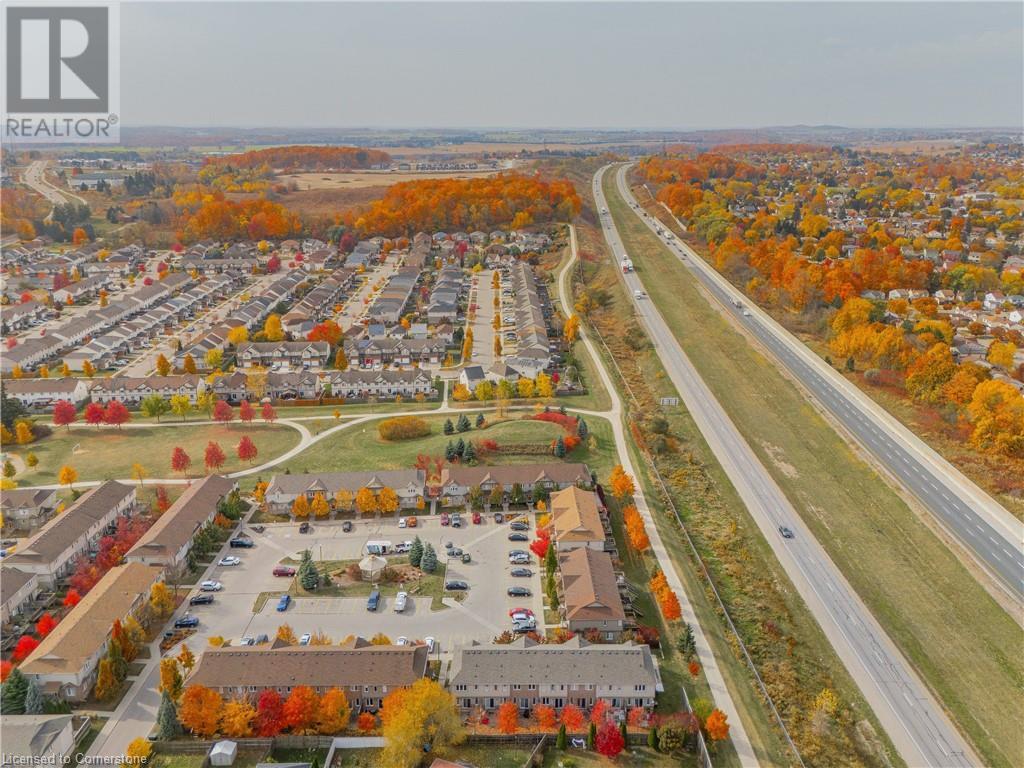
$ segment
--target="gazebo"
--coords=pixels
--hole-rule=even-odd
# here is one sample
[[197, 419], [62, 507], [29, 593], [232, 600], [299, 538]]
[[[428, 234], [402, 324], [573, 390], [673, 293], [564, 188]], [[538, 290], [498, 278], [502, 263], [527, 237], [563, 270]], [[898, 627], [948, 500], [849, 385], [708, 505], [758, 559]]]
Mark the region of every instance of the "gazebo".
[[362, 581], [377, 582], [387, 565], [387, 560], [381, 556], [375, 555], [368, 555], [359, 561], [359, 565]]

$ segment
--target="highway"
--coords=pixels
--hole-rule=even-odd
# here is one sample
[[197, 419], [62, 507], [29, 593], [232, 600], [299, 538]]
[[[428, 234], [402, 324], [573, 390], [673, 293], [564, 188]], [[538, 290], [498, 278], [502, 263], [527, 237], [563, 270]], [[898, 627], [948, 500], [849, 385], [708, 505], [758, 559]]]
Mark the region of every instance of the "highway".
[[[893, 478], [918, 499], [944, 529], [949, 532], [1019, 605], [1024, 599], [1024, 525], [997, 502], [924, 443], [745, 296], [678, 238], [662, 241], [680, 258], [697, 280], [714, 296], [742, 327], [770, 352], [776, 363], [796, 379]], [[626, 184], [619, 189], [631, 207], [637, 202]], [[652, 218], [637, 214], [655, 234], [659, 224]]]
[[[60, 189], [46, 180], [45, 175], [47, 160], [38, 160], [30, 163], [29, 167], [23, 172], [23, 180], [25, 184], [49, 201], [53, 207], [67, 203], [71, 199], [84, 204], [85, 200], [77, 195]], [[51, 207], [51, 212], [47, 215], [46, 220], [51, 219], [53, 211]]]
[[[711, 392], [681, 348], [658, 309], [645, 294], [643, 285], [636, 272], [622, 275], [637, 314], [646, 329], [663, 364], [686, 407], [794, 585], [821, 626], [907, 765], [949, 768], [982, 765], [937, 702], [840, 573]], [[626, 251], [609, 213], [601, 213], [601, 224], [607, 243], [617, 259]], [[593, 193], [599, 211], [608, 209], [601, 184], [608, 165], [594, 176]], [[618, 192], [628, 201], [625, 180], [626, 166], [617, 167]], [[784, 526], [792, 531], [792, 538], [783, 537], [780, 528]]]

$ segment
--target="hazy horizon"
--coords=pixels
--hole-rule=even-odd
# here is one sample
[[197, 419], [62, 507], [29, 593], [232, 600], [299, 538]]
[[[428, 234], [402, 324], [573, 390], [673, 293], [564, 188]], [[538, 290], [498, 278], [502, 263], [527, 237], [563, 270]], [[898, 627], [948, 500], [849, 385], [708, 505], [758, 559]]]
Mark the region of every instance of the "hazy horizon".
[[797, 126], [863, 129], [954, 129], [1019, 128], [1024, 110], [1024, 3], [524, 3], [125, 3], [121, 5], [122, 127], [365, 130], [550, 130], [663, 131], [754, 129]]

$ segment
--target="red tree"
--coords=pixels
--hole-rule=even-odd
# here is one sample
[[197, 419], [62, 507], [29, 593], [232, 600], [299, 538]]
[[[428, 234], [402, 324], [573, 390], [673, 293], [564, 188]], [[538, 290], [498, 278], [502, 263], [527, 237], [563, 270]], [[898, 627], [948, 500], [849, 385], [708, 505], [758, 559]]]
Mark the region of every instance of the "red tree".
[[366, 734], [373, 730], [376, 726], [376, 719], [373, 714], [366, 712], [362, 712], [357, 719], [357, 728], [361, 733]]
[[78, 594], [85, 594], [98, 582], [102, 575], [100, 568], [83, 556], [76, 561], [76, 566], [69, 580], [71, 586]]
[[13, 337], [6, 338], [6, 349], [11, 350], [17, 346], [18, 342], [17, 338]]
[[87, 424], [99, 426], [104, 421], [104, 408], [100, 403], [94, 402], [90, 402], [86, 407], [84, 411], [84, 418]]
[[219, 469], [226, 462], [226, 457], [219, 444], [214, 441], [209, 441], [205, 451], [204, 462], [208, 471]]
[[66, 400], [59, 400], [54, 404], [53, 411], [53, 421], [56, 426], [67, 426], [70, 432], [70, 424], [74, 422], [77, 418], [77, 412], [75, 406], [70, 402]]
[[277, 419], [276, 411], [270, 403], [265, 403], [262, 408], [261, 413], [263, 420], [269, 422], [273, 422]]
[[2, 660], [0, 663], [0, 682], [6, 681], [7, 678], [13, 669], [13, 665], [10, 661], [6, 660]]
[[213, 411], [213, 420], [223, 423], [228, 423], [234, 418], [233, 410], [227, 402], [223, 400], [216, 400]]
[[130, 421], [131, 416], [126, 406], [119, 401], [115, 400], [108, 403], [104, 411], [103, 418], [104, 423], [110, 425], [116, 425], [119, 430], [123, 423]]
[[607, 718], [608, 703], [602, 699], [598, 699], [591, 709], [590, 718], [591, 722], [600, 726]]
[[252, 421], [254, 417], [254, 410], [248, 400], [244, 400], [240, 403], [239, 410], [239, 417], [241, 421], [248, 423]]
[[20, 296], [19, 303], [26, 303], [33, 300], [33, 295], [29, 292], [23, 292]]
[[177, 472], [186, 473], [191, 465], [191, 459], [187, 453], [180, 447], [175, 447], [172, 452], [171, 463], [172, 469]]
[[242, 437], [237, 447], [237, 454], [240, 460], [252, 462], [258, 454], [258, 449], [251, 439], [247, 435]]
[[284, 727], [283, 710], [283, 700], [280, 694], [273, 690], [267, 689], [260, 694], [257, 704], [257, 715], [254, 725], [255, 731], [258, 736], [266, 738], [278, 735]]
[[11, 660], [17, 664], [29, 656], [39, 645], [39, 641], [30, 635], [22, 635], [17, 642], [11, 654]]
[[161, 514], [169, 509], [170, 503], [166, 488], [162, 486], [157, 486], [155, 490], [155, 500], [154, 505], [157, 511]]
[[548, 539], [540, 538], [533, 541], [530, 545], [530, 550], [536, 554], [540, 559], [544, 559], [545, 557], [550, 543]]
[[279, 257], [275, 254], [270, 257], [267, 263], [266, 267], [267, 273], [276, 273], [280, 269], [281, 265], [281, 261]]
[[57, 625], [57, 621], [48, 611], [38, 620], [35, 626], [35, 631], [40, 638], [45, 638]]
[[69, 589], [64, 599], [62, 604], [66, 607], [72, 608], [78, 604], [82, 600], [80, 593], [74, 589]]
[[319, 707], [319, 696], [310, 686], [300, 685], [293, 688], [283, 706], [283, 714], [286, 725], [295, 733], [300, 733], [310, 728], [315, 720]]
[[327, 320], [316, 325], [307, 335], [307, 340], [312, 342], [321, 341], [325, 341], [333, 346], [337, 345], [341, 338], [341, 329], [335, 321]]
[[618, 726], [610, 720], [606, 720], [599, 728], [595, 742], [596, 749], [598, 753], [610, 758], [614, 758], [623, 751], [625, 745], [624, 740]]

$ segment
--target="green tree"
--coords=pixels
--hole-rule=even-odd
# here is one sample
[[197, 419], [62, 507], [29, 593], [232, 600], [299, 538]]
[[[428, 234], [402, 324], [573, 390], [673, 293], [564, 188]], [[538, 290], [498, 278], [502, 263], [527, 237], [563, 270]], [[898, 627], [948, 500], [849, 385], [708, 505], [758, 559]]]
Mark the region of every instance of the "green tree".
[[26, 692], [24, 707], [24, 711], [26, 715], [35, 715], [43, 713], [45, 704], [40, 687], [35, 678], [28, 680], [28, 686]]
[[171, 404], [158, 394], [152, 394], [143, 399], [140, 404], [140, 408], [144, 416], [154, 418], [159, 422], [161, 417], [171, 410]]
[[559, 436], [556, 441], [554, 449], [554, 455], [558, 458], [564, 458], [566, 454], [566, 449], [564, 440], [562, 436]]
[[446, 435], [452, 435], [454, 432], [454, 427], [451, 419], [446, 419], [443, 429], [443, 433]]
[[119, 644], [112, 639], [108, 642], [107, 659], [111, 662], [111, 667], [116, 679], [120, 681], [124, 680], [127, 674], [128, 668], [128, 664], [123, 655]]
[[478, 429], [482, 428], [485, 424], [486, 420], [482, 412], [477, 415], [475, 423], [476, 428]]
[[168, 691], [163, 691], [161, 695], [161, 701], [156, 719], [157, 733], [160, 739], [166, 741], [179, 737], [183, 732], [178, 716], [176, 704]]
[[513, 484], [510, 495], [510, 503], [518, 505], [525, 504], [526, 499], [525, 493], [521, 484], [517, 482]]
[[658, 739], [658, 732], [656, 726], [652, 725], [647, 735], [647, 746], [651, 749], [657, 751], [659, 746]]
[[563, 722], [559, 727], [558, 733], [556, 739], [556, 748], [563, 751], [567, 749], [567, 738], [566, 727]]
[[585, 441], [589, 435], [589, 428], [585, 422], [582, 417], [578, 417], [577, 424], [577, 433], [581, 440], [581, 441]]
[[597, 732], [597, 727], [594, 722], [590, 722], [588, 732], [586, 739], [587, 750], [592, 751], [594, 750]]
[[28, 687], [28, 681], [16, 666], [10, 673], [0, 689], [0, 712], [5, 715], [25, 714], [25, 703]]
[[545, 557], [545, 568], [548, 574], [554, 574], [557, 568], [557, 557], [555, 553], [555, 547], [553, 544], [549, 544]]
[[476, 461], [476, 451], [473, 441], [468, 441], [463, 454], [463, 460], [467, 463], [472, 463]]
[[414, 540], [409, 553], [409, 562], [414, 567], [420, 567], [421, 561], [424, 553], [424, 549], [422, 541], [418, 535], [414, 539]]
[[427, 573], [433, 573], [436, 571], [438, 563], [437, 556], [432, 544], [428, 543], [425, 546], [420, 566], [421, 570]]
[[687, 660], [696, 655], [696, 648], [695, 639], [692, 626], [684, 622], [684, 625], [682, 634], [677, 642], [677, 649]]
[[298, 571], [299, 581], [303, 588], [308, 591], [316, 591], [320, 583], [320, 575], [313, 561], [309, 549], [303, 551], [301, 562]]
[[471, 429], [471, 425], [469, 420], [466, 414], [461, 414], [457, 422], [456, 429], [457, 432], [462, 433], [467, 431]]

